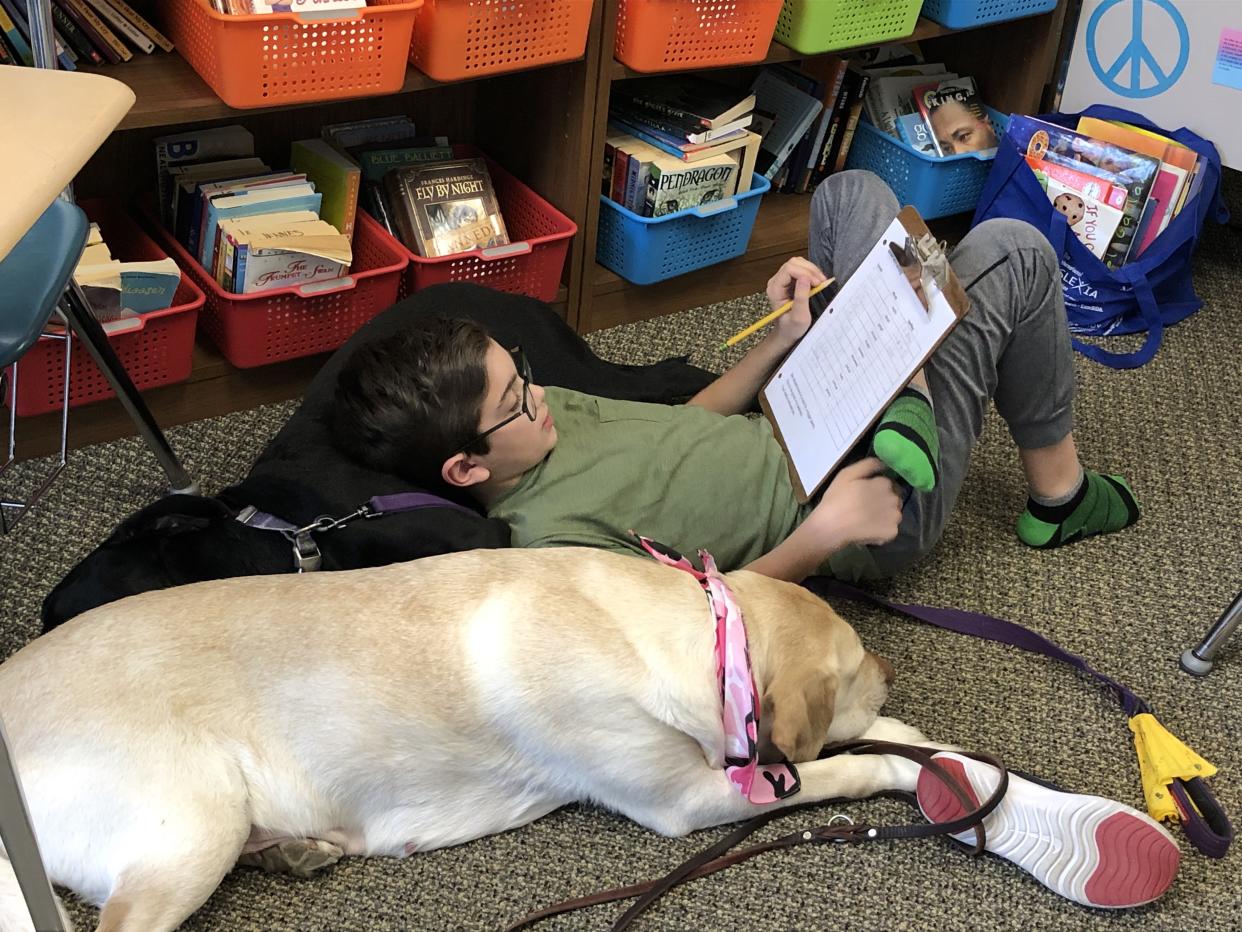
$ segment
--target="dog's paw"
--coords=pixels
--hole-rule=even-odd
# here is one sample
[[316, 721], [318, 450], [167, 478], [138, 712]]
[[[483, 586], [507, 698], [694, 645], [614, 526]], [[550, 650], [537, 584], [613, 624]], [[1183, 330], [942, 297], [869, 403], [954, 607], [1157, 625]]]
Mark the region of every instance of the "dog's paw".
[[320, 839], [290, 839], [238, 858], [238, 865], [256, 867], [270, 873], [286, 873], [303, 878], [309, 878], [338, 862], [345, 854], [340, 847]]

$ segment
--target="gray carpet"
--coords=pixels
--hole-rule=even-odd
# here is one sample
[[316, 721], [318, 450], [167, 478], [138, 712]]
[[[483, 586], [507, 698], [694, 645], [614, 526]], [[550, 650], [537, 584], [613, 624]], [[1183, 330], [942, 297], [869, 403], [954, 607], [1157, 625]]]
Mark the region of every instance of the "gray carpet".
[[[1167, 725], [1222, 770], [1213, 784], [1225, 808], [1242, 817], [1242, 755], [1235, 739], [1242, 688], [1241, 636], [1208, 679], [1195, 680], [1177, 671], [1177, 655], [1199, 637], [1242, 585], [1242, 432], [1239, 428], [1242, 235], [1235, 229], [1208, 229], [1196, 267], [1205, 310], [1171, 331], [1157, 360], [1139, 371], [1115, 372], [1079, 359], [1078, 432], [1085, 462], [1128, 475], [1144, 506], [1143, 520], [1126, 532], [1045, 554], [1025, 549], [1012, 531], [1025, 497], [1014, 451], [999, 420], [990, 422], [949, 529], [933, 558], [893, 585], [891, 593], [910, 600], [975, 609], [1022, 621], [1082, 655], [1147, 698]], [[810, 848], [772, 854], [680, 889], [638, 925], [643, 929], [1082, 929], [1087, 928], [1238, 929], [1242, 907], [1238, 855], [1212, 862], [1197, 853], [1183, 843], [1183, 866], [1174, 887], [1156, 905], [1117, 914], [1074, 907], [999, 858], [973, 859], [941, 840]], [[711, 830], [680, 841], [658, 838], [615, 816], [587, 807], [569, 807], [519, 831], [407, 860], [346, 860], [319, 880], [301, 881], [237, 869], [185, 928], [196, 930], [492, 930], [542, 904], [658, 875], [720, 835]], [[1123, 713], [1099, 687], [1051, 661], [845, 604], [841, 609], [873, 649], [892, 659], [899, 673], [887, 710], [939, 738], [997, 755], [1010, 764], [1063, 785], [1142, 805], [1137, 769]], [[37, 513], [0, 544], [4, 594], [0, 649], [6, 655], [35, 635], [39, 602], [62, 574], [125, 515], [160, 494], [159, 476], [140, 445], [130, 439], [82, 450]], [[746, 299], [593, 335], [592, 344], [608, 358], [641, 362], [692, 349], [696, 362], [717, 369], [730, 360], [712, 348], [754, 314], [761, 301]], [[172, 440], [209, 492], [237, 479], [293, 408], [285, 403], [171, 430]], [[764, 836], [823, 821], [834, 811], [882, 824], [911, 820], [917, 814], [895, 801], [855, 803], [777, 822]], [[543, 924], [547, 930], [606, 928], [618, 907], [602, 907]], [[1242, 215], [1241, 187], [1233, 175], [1229, 184], [1235, 215]], [[75, 903], [75, 920], [89, 927], [94, 913]]]

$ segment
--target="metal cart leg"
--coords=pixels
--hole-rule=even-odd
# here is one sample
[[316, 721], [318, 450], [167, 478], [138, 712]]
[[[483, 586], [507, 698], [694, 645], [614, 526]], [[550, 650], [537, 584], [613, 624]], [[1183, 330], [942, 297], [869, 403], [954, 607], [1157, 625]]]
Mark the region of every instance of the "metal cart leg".
[[1201, 643], [1195, 648], [1186, 650], [1180, 657], [1180, 666], [1185, 672], [1198, 676], [1204, 676], [1212, 669], [1216, 655], [1228, 639], [1242, 618], [1242, 592], [1240, 592], [1221, 616], [1213, 625]]

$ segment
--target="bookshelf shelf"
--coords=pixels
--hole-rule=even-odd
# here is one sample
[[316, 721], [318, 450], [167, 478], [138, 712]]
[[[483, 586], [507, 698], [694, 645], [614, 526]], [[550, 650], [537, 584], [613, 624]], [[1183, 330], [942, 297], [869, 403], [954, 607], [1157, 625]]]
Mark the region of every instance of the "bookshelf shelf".
[[[892, 40], [890, 44], [913, 41], [920, 41], [967, 30], [956, 30], [946, 27], [927, 19], [920, 17], [913, 32], [904, 38]], [[777, 63], [800, 60], [814, 56], [808, 56], [773, 40], [764, 59], [754, 65]], [[611, 79], [615, 81], [636, 78], [651, 77], [652, 75], [632, 69], [613, 58], [611, 69]], [[824, 54], [841, 54], [860, 48], [870, 47], [865, 45], [849, 47]], [[694, 70], [710, 70], [706, 68], [695, 68]], [[735, 68], [739, 66], [731, 65], [723, 67]]]

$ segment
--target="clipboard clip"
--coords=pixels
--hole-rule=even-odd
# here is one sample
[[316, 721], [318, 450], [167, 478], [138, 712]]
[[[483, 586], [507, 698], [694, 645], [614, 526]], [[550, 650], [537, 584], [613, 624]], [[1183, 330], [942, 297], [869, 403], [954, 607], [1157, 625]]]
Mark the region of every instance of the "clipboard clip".
[[947, 289], [950, 278], [950, 271], [944, 243], [937, 240], [929, 231], [916, 239], [908, 234], [900, 247], [895, 241], [889, 244], [891, 252], [902, 269], [923, 305], [931, 313], [927, 295], [930, 284], [935, 284], [936, 290], [942, 293]]

